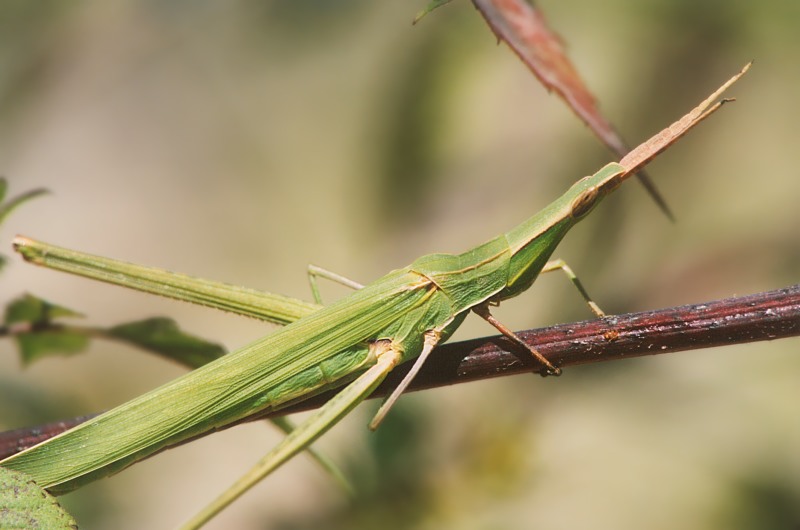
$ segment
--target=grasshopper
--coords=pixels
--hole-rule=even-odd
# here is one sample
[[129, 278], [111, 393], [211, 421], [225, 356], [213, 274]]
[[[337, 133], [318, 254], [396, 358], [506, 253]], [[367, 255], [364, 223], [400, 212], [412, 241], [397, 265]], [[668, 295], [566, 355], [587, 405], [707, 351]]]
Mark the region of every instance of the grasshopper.
[[[368, 396], [397, 364], [415, 359], [412, 369], [381, 406], [369, 426], [374, 430], [436, 346], [449, 338], [470, 313], [477, 313], [539, 360], [542, 375], [559, 375], [560, 369], [494, 319], [489, 308], [526, 291], [541, 272], [565, 267], [561, 262], [547, 262], [564, 235], [624, 181], [725, 102], [718, 97], [747, 71], [749, 64], [692, 111], [621, 159], [576, 182], [561, 197], [510, 231], [461, 254], [431, 254], [420, 257], [406, 267], [393, 271], [325, 308], [273, 295], [254, 300], [242, 289], [238, 311], [289, 324], [283, 328], [49, 440], [1, 461], [0, 465], [27, 473], [41, 486], [54, 493], [64, 493], [93, 480], [112, 474], [162, 449], [222, 427], [260, 411], [277, 410], [333, 388], [342, 390], [290, 433], [248, 473], [188, 524], [187, 528], [198, 528], [266, 475], [307, 447]], [[198, 280], [101, 258], [18, 237], [14, 246], [28, 260], [38, 264], [173, 297], [230, 309], [235, 305], [235, 289], [200, 288]]]

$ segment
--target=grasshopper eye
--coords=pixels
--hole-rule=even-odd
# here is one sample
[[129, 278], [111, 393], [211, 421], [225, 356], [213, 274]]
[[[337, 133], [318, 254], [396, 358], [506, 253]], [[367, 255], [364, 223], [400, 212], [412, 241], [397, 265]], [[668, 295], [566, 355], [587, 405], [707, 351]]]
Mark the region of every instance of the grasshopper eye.
[[574, 218], [580, 218], [588, 213], [594, 206], [599, 196], [598, 188], [594, 187], [590, 187], [579, 195], [572, 204], [571, 215]]

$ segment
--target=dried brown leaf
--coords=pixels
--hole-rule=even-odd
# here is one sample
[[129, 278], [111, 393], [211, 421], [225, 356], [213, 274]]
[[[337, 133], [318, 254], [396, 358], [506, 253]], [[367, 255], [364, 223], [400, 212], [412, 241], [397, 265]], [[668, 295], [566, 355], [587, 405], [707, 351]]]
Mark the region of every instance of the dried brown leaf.
[[[526, 0], [472, 0], [475, 5], [499, 40], [505, 41], [549, 91], [555, 91], [606, 146], [620, 157], [624, 156], [629, 149], [611, 124], [600, 111], [594, 98], [567, 55], [557, 34], [550, 29], [542, 12]], [[662, 211], [672, 220], [672, 215], [666, 203], [648, 176], [642, 172], [637, 176]]]

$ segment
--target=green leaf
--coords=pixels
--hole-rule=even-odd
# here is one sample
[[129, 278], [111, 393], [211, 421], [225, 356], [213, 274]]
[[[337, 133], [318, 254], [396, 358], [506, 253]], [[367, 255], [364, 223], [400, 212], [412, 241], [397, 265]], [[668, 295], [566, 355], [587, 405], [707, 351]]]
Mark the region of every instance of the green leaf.
[[82, 314], [68, 308], [54, 304], [30, 294], [26, 294], [12, 301], [6, 308], [5, 323], [10, 324], [21, 322], [28, 322], [34, 324], [48, 323], [54, 319], [62, 317], [83, 317]]
[[27, 365], [40, 358], [57, 355], [72, 355], [82, 351], [88, 346], [89, 337], [83, 332], [55, 327], [54, 328], [16, 334], [14, 338], [19, 348], [23, 363]]
[[31, 324], [28, 329], [17, 330], [14, 337], [19, 347], [23, 363], [28, 364], [43, 357], [54, 355], [68, 355], [78, 353], [87, 347], [90, 339], [99, 335], [112, 340], [120, 340], [155, 353], [193, 368], [199, 367], [225, 354], [225, 349], [221, 346], [196, 337], [181, 331], [173, 320], [166, 318], [153, 318], [116, 326], [106, 329], [66, 327], [54, 322], [55, 319], [66, 317], [83, 317], [80, 313], [29, 294], [12, 301], [6, 308], [5, 321], [7, 325]]
[[5, 322], [8, 325], [24, 323], [30, 324], [30, 329], [15, 333], [14, 338], [19, 348], [23, 364], [27, 365], [40, 358], [55, 355], [69, 355], [77, 353], [85, 349], [89, 341], [87, 332], [63, 327], [52, 322], [55, 318], [70, 317], [83, 317], [79, 312], [54, 304], [30, 294], [26, 294], [14, 300], [6, 307]]
[[[49, 193], [47, 189], [35, 189], [18, 196], [3, 204], [2, 202], [6, 194], [8, 186], [6, 179], [0, 177], [0, 223], [17, 207], [23, 203], [38, 196]], [[0, 271], [4, 268], [7, 260], [3, 255], [0, 255]]]
[[125, 341], [193, 368], [197, 368], [225, 354], [225, 350], [222, 346], [204, 340], [181, 331], [172, 319], [160, 317], [124, 324], [109, 328], [106, 332], [110, 337]]
[[[49, 191], [45, 189], [39, 188], [24, 193], [14, 198], [3, 204], [0, 204], [0, 223], [18, 206], [36, 197], [49, 193]], [[6, 184], [4, 179], [0, 179], [3, 183], [2, 187], [0, 190], [0, 200], [2, 200], [2, 196], [4, 196]]]
[[412, 23], [413, 24], [417, 23], [431, 12], [436, 9], [452, 1], [453, 0], [431, 0], [426, 7], [417, 13]]
[[0, 468], [0, 529], [50, 530], [77, 529], [77, 524], [73, 517], [60, 506], [56, 499], [39, 486], [28, 476], [20, 472]]

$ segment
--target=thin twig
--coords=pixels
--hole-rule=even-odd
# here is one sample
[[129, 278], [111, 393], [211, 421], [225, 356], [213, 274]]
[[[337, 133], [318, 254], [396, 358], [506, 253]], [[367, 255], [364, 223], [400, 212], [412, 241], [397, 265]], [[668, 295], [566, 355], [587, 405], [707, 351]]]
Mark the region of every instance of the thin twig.
[[[783, 338], [800, 335], [800, 284], [779, 290], [699, 304], [606, 317], [594, 320], [518, 332], [521, 338], [557, 366], [562, 367], [641, 356]], [[537, 371], [541, 368], [527, 352], [517, 352], [513, 344], [501, 335], [443, 345], [435, 350], [408, 390], [420, 390], [497, 377]], [[84, 417], [55, 423], [0, 433], [0, 459], [47, 439], [92, 417]], [[382, 397], [391, 392], [411, 366], [407, 363], [393, 371], [371, 397]], [[279, 411], [280, 415], [319, 407], [334, 394], [328, 392]], [[254, 421], [267, 415], [255, 415], [241, 421]]]

